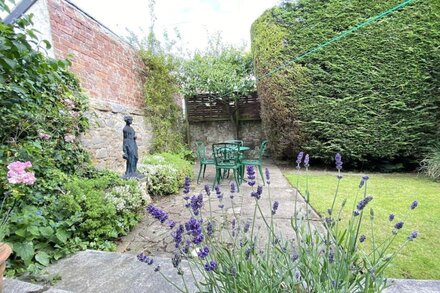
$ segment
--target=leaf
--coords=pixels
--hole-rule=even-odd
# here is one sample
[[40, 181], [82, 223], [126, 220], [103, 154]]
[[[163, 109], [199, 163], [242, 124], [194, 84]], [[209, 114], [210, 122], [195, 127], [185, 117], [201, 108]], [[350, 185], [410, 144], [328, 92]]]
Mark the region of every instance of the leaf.
[[47, 237], [51, 237], [49, 236], [53, 235], [53, 229], [50, 227], [40, 227], [39, 229], [42, 236]]
[[27, 242], [23, 243], [14, 243], [13, 246], [13, 250], [16, 254], [19, 257], [27, 264], [31, 262], [34, 255], [35, 254], [33, 244], [32, 242]]
[[66, 243], [69, 236], [68, 233], [63, 230], [58, 230], [56, 233], [56, 235], [57, 239], [61, 241], [62, 243]]
[[29, 226], [27, 229], [28, 232], [35, 236], [39, 236], [40, 235], [40, 231], [39, 231], [38, 227], [34, 226]]
[[35, 258], [39, 263], [45, 266], [49, 265], [50, 257], [47, 253], [43, 251], [39, 251], [36, 255]]
[[15, 234], [21, 237], [25, 238], [26, 234], [26, 230], [23, 228], [21, 229], [17, 229], [15, 232]]

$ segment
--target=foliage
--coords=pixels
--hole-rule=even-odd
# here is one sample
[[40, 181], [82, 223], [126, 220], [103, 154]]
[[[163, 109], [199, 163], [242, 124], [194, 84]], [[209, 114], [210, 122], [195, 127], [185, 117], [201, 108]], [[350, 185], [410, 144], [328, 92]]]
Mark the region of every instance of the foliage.
[[144, 49], [139, 52], [147, 70], [145, 72], [146, 80], [144, 86], [144, 94], [147, 107], [146, 110], [146, 115], [152, 124], [153, 128], [153, 144], [151, 148], [153, 152], [169, 151], [174, 152], [179, 152], [185, 149], [183, 141], [183, 120], [181, 108], [177, 104], [177, 95], [178, 91], [177, 80], [173, 73], [175, 66], [172, 56], [162, 53], [155, 53], [151, 50]]
[[138, 168], [139, 172], [145, 175], [147, 179], [147, 189], [148, 193], [154, 196], [175, 194], [181, 186], [181, 183], [186, 176], [192, 176], [193, 172], [193, 168], [191, 163], [178, 154], [168, 153], [162, 153], [158, 154], [150, 155], [145, 156]]
[[440, 58], [438, 47], [439, 22], [435, 20], [440, 10], [439, 3], [434, 1], [416, 1], [412, 4], [316, 52], [297, 63], [278, 68], [283, 64], [363, 21], [401, 2], [397, 0], [391, 1], [357, 1], [335, 0], [330, 1], [310, 0], [288, 2], [267, 11], [252, 25], [252, 48], [258, 82], [257, 89], [263, 104], [262, 118], [274, 153], [277, 157], [290, 158], [298, 149], [305, 149], [316, 154], [316, 158], [328, 162], [331, 153], [340, 151], [346, 154], [348, 164], [359, 165], [368, 161], [370, 167], [377, 163], [394, 162], [403, 162], [413, 163], [422, 156], [426, 148], [438, 142], [439, 116], [439, 83], [438, 66]]
[[233, 46], [222, 43], [221, 37], [219, 35], [210, 38], [209, 47], [203, 52], [197, 51], [190, 59], [182, 60], [179, 74], [183, 96], [193, 96], [203, 93], [209, 93], [218, 96], [220, 100], [224, 100], [228, 101], [237, 99], [240, 97], [249, 95], [255, 91], [255, 81], [252, 73], [252, 57], [249, 53], [245, 53], [243, 48]]
[[[88, 121], [84, 114], [87, 108], [87, 98], [82, 92], [77, 79], [69, 71], [70, 61], [49, 59], [42, 52], [51, 45], [44, 40], [45, 48], [41, 47], [36, 37], [36, 32], [29, 28], [32, 16], [24, 16], [11, 25], [0, 23], [0, 125], [0, 195], [1, 211], [12, 211], [7, 223], [2, 228], [3, 240], [12, 245], [14, 253], [10, 258], [8, 274], [21, 273], [35, 274], [50, 262], [79, 249], [92, 248], [110, 249], [115, 245], [109, 242], [118, 235], [125, 233], [138, 219], [140, 190], [133, 183], [122, 181], [116, 174], [96, 172], [92, 167], [86, 152], [82, 147], [77, 137], [88, 128]], [[29, 166], [37, 181], [30, 177], [22, 178], [20, 174], [7, 174], [17, 161], [26, 162], [21, 164]], [[117, 210], [116, 203], [104, 195], [106, 191], [112, 193], [114, 198], [122, 198], [129, 207], [123, 211]], [[126, 186], [133, 195], [133, 199], [126, 200], [127, 194], [117, 189], [111, 190], [117, 186]], [[0, 8], [4, 8], [4, 1], [0, 0]]]
[[[396, 215], [396, 221], [388, 232], [388, 237], [383, 241], [379, 242], [375, 240], [373, 228], [371, 238], [360, 233], [362, 227], [374, 227], [375, 218], [373, 209], [367, 212], [366, 207], [371, 198], [367, 194], [367, 177], [362, 177], [363, 184], [358, 187], [357, 197], [351, 198], [348, 204], [343, 203], [339, 208], [334, 201], [322, 227], [312, 227], [311, 206], [295, 204], [294, 213], [291, 219], [293, 238], [287, 230], [279, 231], [275, 230], [275, 218], [280, 203], [271, 200], [270, 183], [266, 194], [261, 186], [253, 189], [251, 195], [255, 200], [252, 222], [237, 215], [229, 213], [223, 209], [223, 202], [226, 198], [218, 186], [212, 196], [208, 185], [205, 189], [209, 204], [209, 213], [202, 216], [202, 208], [205, 203], [205, 199], [202, 194], [188, 197], [189, 187], [189, 180], [187, 180], [184, 190], [187, 207], [191, 218], [185, 223], [174, 223], [167, 213], [154, 205], [149, 205], [147, 209], [150, 215], [171, 228], [171, 233], [176, 245], [176, 251], [172, 263], [182, 277], [187, 274], [194, 277], [194, 282], [200, 292], [379, 292], [388, 284], [384, 274], [384, 269], [389, 266], [395, 254], [411, 241], [417, 238], [417, 232], [413, 231], [394, 252], [388, 248], [402, 233], [402, 215]], [[219, 198], [223, 223], [219, 223], [213, 219], [210, 196]], [[249, 186], [254, 186], [255, 170], [251, 166], [247, 170]], [[338, 216], [343, 209], [348, 209], [351, 215], [348, 222], [340, 220]], [[231, 185], [231, 208], [234, 212], [235, 187]], [[141, 253], [138, 257], [140, 261], [151, 264], [151, 258]], [[181, 292], [189, 292], [183, 279], [183, 286], [173, 285]], [[313, 198], [307, 188], [304, 193], [306, 200]], [[182, 258], [187, 258], [189, 268], [181, 263]], [[415, 200], [411, 205], [411, 212], [419, 204]], [[297, 192], [295, 202], [301, 202], [301, 197]], [[371, 243], [372, 250], [366, 250], [366, 243]], [[342, 176], [338, 174], [337, 186], [340, 184]], [[261, 207], [268, 207], [272, 210], [263, 212]], [[160, 272], [160, 268], [156, 268], [169, 283], [169, 278]], [[333, 199], [338, 197], [338, 186]], [[265, 177], [269, 181], [269, 170]], [[363, 224], [368, 218], [370, 223]], [[303, 164], [308, 167], [308, 162]], [[259, 225], [263, 226], [260, 231]]]
[[420, 164], [421, 166], [419, 170], [426, 174], [429, 177], [435, 180], [440, 180], [440, 148], [437, 148], [437, 149], [430, 150], [432, 151], [427, 155], [427, 157], [422, 160]]
[[[397, 254], [391, 266], [384, 273], [391, 278], [422, 279], [440, 279], [438, 264], [440, 260], [440, 256], [431, 254], [431, 251], [439, 249], [440, 247], [436, 237], [440, 232], [440, 220], [435, 214], [440, 208], [438, 197], [440, 190], [440, 184], [417, 174], [390, 174], [372, 173], [369, 179], [368, 192], [375, 197], [370, 206], [374, 209], [375, 215], [374, 236], [377, 241], [383, 241], [389, 236], [388, 229], [396, 223], [389, 221], [388, 216], [392, 213], [399, 217], [403, 217], [407, 210], [407, 206], [403, 204], [412, 200], [417, 194], [421, 210], [413, 212], [406, 222], [420, 232], [420, 238], [424, 241], [416, 241], [401, 253]], [[332, 205], [333, 197], [328, 195], [334, 193], [334, 172], [312, 171], [308, 173], [308, 187], [312, 196], [309, 201], [315, 210], [321, 215], [325, 217], [327, 213], [327, 208]], [[335, 205], [340, 206], [346, 197], [351, 198], [358, 192], [359, 174], [346, 173], [340, 183]], [[296, 184], [298, 179], [301, 184], [298, 186], [301, 191], [305, 192], [305, 174], [296, 175], [293, 171], [284, 174], [291, 184]], [[392, 250], [398, 246], [399, 242], [405, 240], [409, 227], [403, 226], [403, 234], [397, 237], [396, 241], [391, 246]], [[351, 216], [350, 211], [344, 210], [340, 216], [343, 221], [347, 221]], [[371, 227], [366, 226], [361, 229], [361, 233], [366, 235], [370, 240]], [[367, 249], [371, 249], [371, 245], [368, 241], [364, 244]]]

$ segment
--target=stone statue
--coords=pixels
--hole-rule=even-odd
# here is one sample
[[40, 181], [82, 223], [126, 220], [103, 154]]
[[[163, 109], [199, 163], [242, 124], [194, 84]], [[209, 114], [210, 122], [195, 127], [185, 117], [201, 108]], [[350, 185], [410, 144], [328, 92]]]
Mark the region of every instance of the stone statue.
[[138, 151], [136, 141], [136, 137], [134, 129], [130, 126], [134, 119], [130, 116], [125, 116], [123, 120], [127, 123], [123, 129], [123, 157], [126, 161], [126, 169], [125, 173], [123, 177], [124, 179], [133, 178], [137, 178], [139, 179], [143, 177], [141, 174], [137, 173]]

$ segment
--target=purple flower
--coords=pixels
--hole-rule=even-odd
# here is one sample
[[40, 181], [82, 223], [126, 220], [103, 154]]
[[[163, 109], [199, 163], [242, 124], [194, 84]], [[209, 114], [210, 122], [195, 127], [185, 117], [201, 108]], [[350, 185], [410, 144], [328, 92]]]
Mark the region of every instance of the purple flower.
[[193, 211], [194, 215], [198, 215], [200, 211], [200, 210], [203, 206], [203, 195], [200, 193], [198, 196], [194, 195], [192, 196], [190, 201], [190, 205]]
[[365, 235], [361, 235], [359, 239], [359, 240], [362, 244], [366, 239], [366, 236]]
[[178, 248], [179, 248], [180, 244], [181, 244], [184, 231], [184, 228], [182, 224], [180, 224], [178, 229], [177, 230], [172, 232], [171, 235], [173, 238], [175, 243], [175, 247]]
[[336, 168], [339, 172], [342, 168], [342, 166], [343, 164], [341, 155], [338, 153], [336, 153], [335, 158]]
[[159, 272], [160, 270], [160, 265], [157, 265], [154, 270], [154, 272]]
[[329, 254], [328, 259], [330, 264], [334, 262], [334, 253], [331, 251]]
[[390, 222], [394, 220], [395, 216], [394, 214], [390, 214], [389, 216], [389, 220]]
[[279, 206], [279, 202], [278, 201], [274, 201], [272, 209], [272, 215], [275, 215]]
[[359, 188], [362, 188], [365, 183], [369, 178], [369, 176], [365, 175], [366, 176], [362, 176], [362, 178], [359, 184]]
[[170, 220], [169, 222], [168, 220], [168, 225], [170, 229], [172, 229], [176, 226], [176, 222], [172, 220]]
[[208, 272], [213, 271], [215, 270], [217, 266], [216, 262], [212, 261], [208, 262], [204, 265], [205, 270]]
[[363, 210], [365, 207], [373, 198], [372, 196], [367, 196], [358, 203], [357, 208], [359, 211]]
[[189, 240], [186, 240], [185, 245], [182, 249], [182, 250], [184, 253], [188, 253], [189, 252], [189, 248], [191, 243]]
[[236, 186], [234, 182], [233, 181], [230, 185], [231, 198], [235, 197], [233, 195], [236, 191]]
[[219, 186], [217, 185], [216, 184], [215, 189], [216, 195], [219, 200], [221, 200], [223, 198], [223, 194], [222, 193]]
[[270, 173], [268, 168], [265, 168], [265, 172], [266, 182], [269, 186], [270, 184]]
[[255, 185], [255, 173], [254, 166], [250, 165], [249, 164], [246, 168], [247, 173], [248, 185], [252, 187], [253, 186]]
[[202, 231], [201, 222], [198, 220], [194, 218], [192, 218], [187, 222], [185, 224], [185, 228], [188, 234], [194, 236], [194, 237], [202, 233]]
[[168, 214], [164, 211], [159, 208], [158, 208], [151, 204], [149, 204], [146, 209], [150, 215], [151, 215], [162, 223], [164, 223], [168, 218]]
[[394, 227], [397, 229], [401, 229], [403, 227], [404, 223], [405, 222], [401, 221], [397, 223], [396, 223]]
[[415, 209], [418, 205], [418, 201], [416, 200], [414, 201], [413, 202], [410, 207], [412, 210]]
[[300, 165], [303, 159], [304, 154], [305, 153], [301, 151], [301, 152], [298, 153], [296, 161], [297, 165], [298, 170], [300, 167]]
[[190, 178], [187, 176], [186, 175], [184, 182], [183, 192], [184, 194], [188, 194], [190, 191]]
[[412, 231], [414, 232], [411, 232], [407, 239], [410, 241], [411, 241], [416, 238], [417, 238], [418, 234], [417, 231]]
[[297, 252], [295, 251], [292, 255], [291, 257], [293, 262], [294, 262], [299, 259], [299, 256]]
[[210, 197], [211, 191], [210, 186], [207, 184], [204, 186], [205, 191], [208, 197], [209, 195]]
[[180, 265], [181, 261], [181, 255], [177, 253], [173, 255], [172, 261], [173, 267], [176, 268]]
[[354, 212], [353, 210], [353, 214], [355, 217], [360, 215], [359, 211], [355, 210]]
[[197, 245], [197, 244], [201, 244], [199, 243], [203, 242], [204, 238], [204, 236], [202, 233], [200, 234], [195, 237], [194, 236], [193, 243]]
[[202, 259], [204, 259], [209, 253], [209, 249], [206, 245], [205, 247], [201, 248], [197, 253], [198, 256]]
[[249, 221], [247, 221], [244, 226], [244, 233], [247, 233], [249, 231], [250, 225]]
[[214, 231], [212, 222], [208, 222], [207, 225], [206, 229], [208, 237], [209, 236], [211, 236], [212, 235]]
[[218, 205], [219, 208], [222, 209], [224, 208], [224, 204], [222, 204]]
[[309, 154], [306, 154], [304, 160], [304, 167], [307, 168], [309, 167]]
[[148, 256], [144, 255], [143, 251], [142, 253], [138, 254], [137, 257], [138, 260], [149, 265], [152, 265], [154, 261], [153, 258], [152, 258]]
[[299, 281], [301, 277], [301, 275], [300, 271], [296, 271], [295, 274], [296, 281], [297, 279]]

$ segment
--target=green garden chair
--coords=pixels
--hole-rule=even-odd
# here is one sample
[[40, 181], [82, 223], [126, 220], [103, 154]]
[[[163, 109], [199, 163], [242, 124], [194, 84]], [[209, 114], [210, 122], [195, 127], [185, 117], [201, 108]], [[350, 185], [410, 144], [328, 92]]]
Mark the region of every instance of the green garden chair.
[[233, 170], [234, 179], [236, 183], [237, 188], [238, 192], [241, 181], [240, 172], [241, 174], [241, 168], [239, 144], [229, 143], [217, 143], [212, 145], [212, 148], [215, 165], [216, 173], [213, 185], [214, 187], [216, 183], [219, 184], [223, 176], [223, 172]]
[[198, 184], [199, 182], [200, 176], [202, 172], [202, 168], [203, 169], [203, 173], [202, 178], [204, 178], [207, 164], [208, 165], [215, 165], [215, 163], [213, 159], [209, 159], [206, 155], [206, 147], [204, 143], [200, 141], [195, 142], [197, 149], [197, 154], [200, 166], [197, 181]]
[[242, 169], [242, 177], [244, 176], [244, 172], [245, 166], [250, 165], [257, 166], [259, 170], [259, 172], [263, 182], [263, 185], [265, 185], [265, 182], [263, 174], [262, 167], [263, 157], [267, 147], [267, 140], [263, 140], [260, 146], [258, 159], [244, 159], [241, 161]]

